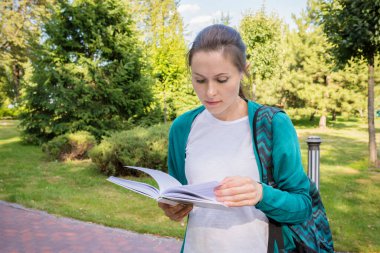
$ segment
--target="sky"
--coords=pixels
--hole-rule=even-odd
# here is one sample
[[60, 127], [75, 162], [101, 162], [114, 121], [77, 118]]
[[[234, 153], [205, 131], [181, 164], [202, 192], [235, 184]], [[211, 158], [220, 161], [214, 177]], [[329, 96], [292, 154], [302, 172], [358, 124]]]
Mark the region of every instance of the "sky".
[[264, 6], [266, 13], [275, 13], [287, 24], [292, 28], [296, 27], [291, 17], [292, 13], [298, 16], [306, 7], [307, 0], [180, 0], [179, 6], [178, 10], [183, 18], [185, 27], [185, 37], [188, 43], [192, 42], [197, 33], [203, 28], [212, 24], [215, 19], [219, 19], [222, 13], [225, 15], [229, 14], [231, 18], [231, 26], [237, 27], [244, 13], [251, 11], [255, 12], [259, 10]]

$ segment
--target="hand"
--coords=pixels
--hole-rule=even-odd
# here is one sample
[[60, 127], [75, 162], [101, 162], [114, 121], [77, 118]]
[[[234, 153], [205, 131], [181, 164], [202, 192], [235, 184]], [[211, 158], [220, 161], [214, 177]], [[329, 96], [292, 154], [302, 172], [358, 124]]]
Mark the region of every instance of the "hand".
[[227, 177], [221, 181], [219, 186], [215, 188], [214, 192], [217, 200], [225, 204], [230, 207], [251, 206], [256, 205], [262, 198], [262, 185], [248, 177], [233, 176], [235, 177]]
[[165, 215], [169, 217], [171, 220], [176, 221], [182, 221], [183, 218], [186, 217], [193, 208], [193, 205], [189, 204], [178, 204], [174, 206], [167, 204], [159, 202], [158, 201], [158, 206], [164, 211]]

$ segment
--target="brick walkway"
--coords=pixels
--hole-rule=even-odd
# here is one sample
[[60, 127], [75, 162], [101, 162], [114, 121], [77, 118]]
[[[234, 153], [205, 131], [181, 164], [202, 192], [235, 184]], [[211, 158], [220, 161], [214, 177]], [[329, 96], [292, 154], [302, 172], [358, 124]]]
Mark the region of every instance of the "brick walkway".
[[0, 201], [0, 253], [46, 253], [50, 252], [54, 253], [59, 252], [66, 253], [99, 253], [103, 252], [112, 253], [126, 252], [137, 253], [152, 253], [179, 252], [182, 242], [176, 239], [159, 237], [139, 234], [124, 230], [111, 228], [91, 223], [83, 222], [67, 218], [63, 218], [48, 214], [45, 212], [25, 208], [19, 205]]

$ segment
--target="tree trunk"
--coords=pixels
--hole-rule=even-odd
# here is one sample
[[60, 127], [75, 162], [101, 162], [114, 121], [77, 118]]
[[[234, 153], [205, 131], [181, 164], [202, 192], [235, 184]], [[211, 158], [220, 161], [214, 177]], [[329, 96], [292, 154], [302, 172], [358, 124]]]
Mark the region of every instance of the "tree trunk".
[[374, 112], [374, 56], [373, 56], [369, 59], [368, 64], [368, 73], [369, 77], [368, 82], [368, 121], [369, 143], [369, 158], [370, 166], [373, 166], [377, 167], [377, 155], [376, 138], [376, 134], [374, 120], [375, 117]]
[[14, 63], [12, 68], [13, 76], [13, 101], [12, 103], [16, 106], [18, 106], [19, 99], [20, 93], [20, 82], [22, 74], [22, 69], [21, 69], [19, 64], [18, 63]]
[[325, 113], [323, 113], [320, 118], [319, 124], [319, 128], [326, 128], [326, 126], [327, 118]]
[[310, 120], [311, 122], [314, 121], [315, 113], [314, 111], [310, 116], [309, 118], [309, 122]]
[[336, 121], [337, 114], [335, 110], [333, 110], [332, 115], [332, 120], [335, 121]]

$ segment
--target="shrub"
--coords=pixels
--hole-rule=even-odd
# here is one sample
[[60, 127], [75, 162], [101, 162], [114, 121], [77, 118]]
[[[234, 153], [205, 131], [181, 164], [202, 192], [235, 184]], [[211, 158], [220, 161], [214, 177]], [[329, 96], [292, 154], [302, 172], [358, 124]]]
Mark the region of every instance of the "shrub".
[[159, 124], [148, 128], [137, 127], [133, 129], [114, 133], [107, 137], [98, 145], [90, 151], [90, 157], [100, 170], [103, 173], [107, 175], [130, 175], [139, 176], [138, 172], [124, 168], [127, 165], [145, 167], [167, 171], [167, 152], [168, 138], [169, 124]]
[[13, 119], [17, 118], [20, 112], [20, 109], [18, 108], [10, 108], [2, 106], [1, 108], [0, 106], [0, 119]]
[[88, 132], [84, 131], [79, 131], [74, 133], [69, 133], [55, 137], [50, 141], [46, 143], [42, 146], [43, 151], [46, 153], [49, 159], [62, 161], [66, 160], [83, 159], [88, 158], [88, 151], [96, 145], [96, 141], [95, 137]]

